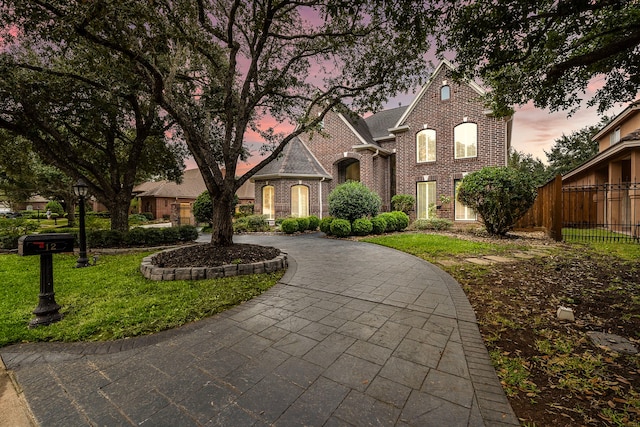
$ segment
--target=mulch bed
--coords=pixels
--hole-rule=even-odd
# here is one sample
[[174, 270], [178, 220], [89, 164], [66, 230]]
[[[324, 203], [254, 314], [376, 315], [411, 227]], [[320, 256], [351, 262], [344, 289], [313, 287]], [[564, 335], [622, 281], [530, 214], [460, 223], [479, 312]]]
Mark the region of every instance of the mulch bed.
[[214, 267], [232, 264], [248, 264], [256, 262], [274, 259], [280, 254], [280, 250], [272, 247], [247, 244], [234, 244], [226, 247], [216, 246], [209, 244], [203, 244], [184, 247], [159, 253], [153, 257], [152, 263], [157, 266], [163, 268], [200, 267]]

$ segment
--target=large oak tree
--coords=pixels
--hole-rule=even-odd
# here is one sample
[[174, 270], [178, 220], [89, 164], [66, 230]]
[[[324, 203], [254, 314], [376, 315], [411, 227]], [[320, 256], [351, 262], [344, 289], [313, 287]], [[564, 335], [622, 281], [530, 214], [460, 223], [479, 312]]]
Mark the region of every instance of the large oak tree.
[[519, 0], [452, 0], [442, 4], [440, 50], [455, 52], [459, 75], [469, 78], [478, 77], [491, 87], [490, 101], [497, 110], [508, 115], [511, 105], [528, 103], [531, 99], [537, 107], [573, 111], [579, 107], [590, 84], [595, 90], [595, 95], [586, 102], [590, 105], [597, 105], [602, 113], [615, 104], [635, 100], [640, 86], [640, 6], [636, 0], [549, 0], [541, 1]]
[[[280, 0], [168, 0], [138, 1], [6, 0], [4, 19], [26, 32], [34, 30], [58, 50], [70, 40], [82, 39], [93, 52], [92, 62], [101, 68], [104, 62], [117, 61], [124, 82], [138, 81], [137, 89], [145, 91], [177, 125], [201, 172], [214, 205], [212, 244], [232, 245], [232, 219], [230, 214], [236, 190], [263, 166], [277, 156], [291, 139], [318, 126], [326, 112], [346, 103], [352, 109], [360, 112], [379, 108], [388, 96], [413, 88], [426, 75], [424, 55], [428, 47], [426, 33], [434, 25], [422, 1], [390, 2], [379, 0], [308, 0], [302, 1]], [[238, 164], [248, 156], [245, 135], [251, 130], [260, 132], [266, 143], [263, 160], [242, 176], [236, 176]], [[266, 116], [293, 126], [293, 131], [281, 134], [259, 125]]]

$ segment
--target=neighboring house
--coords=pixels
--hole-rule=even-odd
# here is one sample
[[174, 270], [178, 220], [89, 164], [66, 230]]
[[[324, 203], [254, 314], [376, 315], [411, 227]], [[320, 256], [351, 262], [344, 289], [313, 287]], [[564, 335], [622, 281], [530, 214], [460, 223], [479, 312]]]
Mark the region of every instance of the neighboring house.
[[46, 205], [50, 200], [43, 197], [39, 195], [34, 195], [24, 202], [15, 203], [14, 210], [19, 211], [24, 210], [35, 211], [39, 210], [43, 211], [46, 210]]
[[[173, 220], [182, 224], [195, 222], [191, 210], [193, 203], [199, 195], [206, 191], [206, 186], [198, 168], [184, 171], [183, 178], [180, 184], [166, 180], [145, 182], [134, 187], [133, 191], [138, 201], [138, 213], [151, 213], [154, 219], [164, 218]], [[253, 195], [254, 191], [253, 183], [247, 182], [237, 190], [239, 204], [250, 204], [254, 202]]]
[[510, 145], [512, 118], [496, 118], [485, 108], [481, 97], [485, 93], [476, 83], [457, 84], [450, 79], [452, 65], [443, 60], [409, 106], [382, 111], [366, 118], [336, 110], [328, 113], [323, 120], [321, 133], [306, 134], [292, 140], [280, 156], [255, 174], [252, 179], [255, 183], [256, 212], [275, 218], [315, 215], [322, 218], [329, 215], [327, 196], [337, 185], [349, 180], [361, 181], [382, 198], [382, 211], [391, 210], [391, 198], [396, 194], [413, 194], [417, 202], [412, 218], [425, 219], [437, 216], [463, 222], [476, 220], [475, 213], [454, 200], [457, 184], [466, 174], [488, 166], [505, 166]]
[[640, 101], [631, 104], [598, 132], [593, 138], [599, 145], [599, 153], [561, 178], [565, 196], [575, 189], [576, 197], [580, 193], [580, 205], [577, 200], [571, 200], [573, 206], [582, 206], [573, 212], [565, 213], [564, 223], [586, 224], [587, 223], [599, 224], [614, 231], [631, 233], [635, 236], [640, 235]]

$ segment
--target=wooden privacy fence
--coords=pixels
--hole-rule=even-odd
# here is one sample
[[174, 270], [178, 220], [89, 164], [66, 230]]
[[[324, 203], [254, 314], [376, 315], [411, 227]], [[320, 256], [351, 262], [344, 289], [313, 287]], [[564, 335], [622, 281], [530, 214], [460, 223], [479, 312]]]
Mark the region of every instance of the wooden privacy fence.
[[515, 224], [514, 229], [519, 230], [543, 229], [547, 235], [557, 241], [562, 241], [562, 179], [559, 174], [555, 179], [538, 188], [538, 194], [534, 204], [525, 215]]
[[542, 229], [554, 240], [582, 241], [640, 242], [640, 182], [628, 182], [581, 185], [562, 186], [561, 176], [557, 176], [554, 180], [539, 188], [537, 197], [533, 207], [515, 224], [514, 229], [521, 230]]

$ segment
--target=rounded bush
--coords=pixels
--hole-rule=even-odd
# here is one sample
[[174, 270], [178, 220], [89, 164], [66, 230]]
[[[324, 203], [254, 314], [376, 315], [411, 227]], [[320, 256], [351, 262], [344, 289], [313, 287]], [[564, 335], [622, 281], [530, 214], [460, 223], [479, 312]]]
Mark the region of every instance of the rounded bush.
[[198, 231], [196, 227], [192, 225], [183, 225], [178, 227], [179, 232], [181, 241], [193, 241], [197, 240], [198, 236]]
[[352, 234], [360, 236], [365, 236], [371, 233], [373, 229], [372, 221], [366, 218], [365, 218], [361, 218], [355, 220], [352, 225]]
[[281, 226], [282, 231], [288, 234], [292, 234], [298, 231], [298, 223], [297, 219], [293, 218], [288, 218], [284, 220], [283, 219]]
[[396, 230], [401, 231], [405, 229], [409, 226], [409, 216], [405, 213], [401, 211], [395, 211], [391, 212], [395, 217], [397, 221], [397, 226]]
[[332, 221], [330, 228], [332, 234], [338, 237], [348, 237], [351, 233], [351, 225], [349, 221], [345, 219], [341, 219], [337, 218]]
[[348, 220], [350, 223], [359, 218], [376, 216], [380, 210], [381, 200], [379, 196], [360, 182], [350, 181], [336, 187], [329, 195], [328, 199], [329, 203], [329, 212], [332, 217]]
[[386, 230], [387, 224], [386, 220], [379, 215], [371, 219], [372, 227], [372, 233], [375, 234], [383, 234]]
[[458, 190], [458, 200], [478, 213], [488, 233], [494, 235], [504, 235], [529, 209], [533, 204], [537, 194], [535, 184], [530, 174], [508, 167], [486, 167], [464, 177]]
[[298, 230], [300, 231], [304, 231], [308, 229], [310, 221], [309, 220], [307, 217], [302, 217], [300, 218], [296, 218], [296, 219], [298, 222]]
[[332, 234], [331, 233], [331, 224], [334, 219], [333, 217], [325, 217], [320, 221], [319, 225], [320, 231], [328, 235]]
[[128, 232], [125, 237], [125, 243], [129, 246], [144, 246], [146, 243], [146, 233], [144, 228], [138, 227], [134, 227], [136, 228], [131, 228]]
[[415, 206], [415, 199], [412, 195], [402, 194], [397, 194], [392, 197], [391, 202], [393, 208], [397, 211], [401, 211], [408, 214]]
[[166, 228], [162, 228], [163, 232], [163, 243], [174, 243], [179, 241], [180, 239], [180, 235], [179, 230], [175, 227], [168, 227]]
[[158, 228], [147, 228], [145, 229], [146, 235], [146, 240], [148, 245], [159, 245], [163, 243], [164, 239], [164, 233], [162, 229]]
[[313, 215], [308, 217], [309, 221], [308, 231], [309, 230], [313, 231], [317, 230], [318, 226], [319, 226], [320, 220], [317, 216]]
[[398, 222], [396, 218], [393, 214], [389, 212], [387, 212], [380, 214], [379, 217], [384, 219], [386, 223], [386, 227], [385, 231], [388, 232], [392, 232], [397, 230]]
[[[56, 214], [60, 216], [63, 216], [65, 212], [62, 206], [58, 201], [52, 200], [47, 203], [45, 207], [45, 210], [50, 210], [52, 214]], [[36, 215], [37, 217], [37, 212]]]

